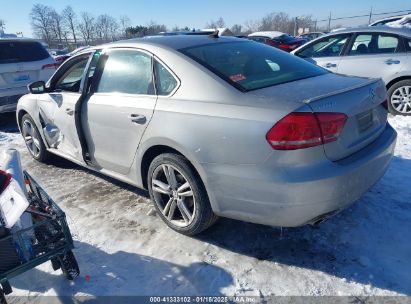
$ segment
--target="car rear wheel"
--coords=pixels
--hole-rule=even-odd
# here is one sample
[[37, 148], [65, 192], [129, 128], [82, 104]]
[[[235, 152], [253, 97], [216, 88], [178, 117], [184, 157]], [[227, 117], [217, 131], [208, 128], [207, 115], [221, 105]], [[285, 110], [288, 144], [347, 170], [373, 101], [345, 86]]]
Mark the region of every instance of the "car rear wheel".
[[394, 115], [411, 115], [411, 80], [404, 80], [396, 83], [389, 88], [388, 93], [389, 102], [388, 103], [388, 108], [390, 112]]
[[178, 232], [187, 235], [193, 235], [198, 234], [212, 225], [216, 221], [217, 217], [213, 212], [204, 186], [199, 176], [191, 166], [187, 159], [180, 155], [167, 153], [158, 156], [153, 160], [149, 168], [148, 177], [148, 186], [151, 198], [158, 213], [162, 219], [169, 227]]
[[41, 162], [45, 162], [48, 158], [49, 154], [44, 144], [40, 134], [33, 120], [29, 114], [25, 114], [21, 120], [21, 130], [24, 140], [29, 152], [34, 159]]

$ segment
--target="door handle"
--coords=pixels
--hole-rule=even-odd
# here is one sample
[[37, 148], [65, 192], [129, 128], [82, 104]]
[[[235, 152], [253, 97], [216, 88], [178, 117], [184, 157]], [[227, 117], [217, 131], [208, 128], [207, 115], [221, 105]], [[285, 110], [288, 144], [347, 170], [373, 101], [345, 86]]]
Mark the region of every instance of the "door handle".
[[389, 59], [383, 62], [388, 65], [396, 64], [400, 64], [400, 60], [397, 60]]
[[328, 63], [323, 66], [326, 68], [332, 68], [337, 67], [337, 64], [329, 63]]
[[147, 120], [146, 121], [146, 117], [144, 115], [136, 114], [131, 114], [127, 117], [131, 120], [131, 122], [138, 124], [145, 124]]
[[67, 113], [65, 114], [72, 116], [74, 114], [74, 110], [69, 108], [66, 108], [65, 112]]

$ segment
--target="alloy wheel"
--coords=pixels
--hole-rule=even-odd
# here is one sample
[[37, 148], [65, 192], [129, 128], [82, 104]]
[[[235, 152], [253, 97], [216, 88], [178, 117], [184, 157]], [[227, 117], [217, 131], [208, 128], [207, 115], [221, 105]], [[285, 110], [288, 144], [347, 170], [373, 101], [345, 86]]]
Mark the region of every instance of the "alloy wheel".
[[187, 179], [182, 172], [175, 167], [169, 164], [162, 164], [154, 170], [152, 177], [152, 189], [155, 202], [165, 218], [171, 223], [179, 227], [187, 227], [193, 222], [196, 212], [196, 204], [194, 194], [191, 186]]
[[24, 139], [24, 140], [29, 151], [35, 158], [39, 157], [40, 153], [41, 153], [40, 140], [36, 131], [32, 123], [32, 122], [27, 119], [23, 121], [23, 126], [22, 131]]
[[397, 112], [405, 114], [410, 114], [411, 112], [411, 86], [402, 86], [398, 88], [392, 93], [391, 100], [391, 104], [392, 106]]

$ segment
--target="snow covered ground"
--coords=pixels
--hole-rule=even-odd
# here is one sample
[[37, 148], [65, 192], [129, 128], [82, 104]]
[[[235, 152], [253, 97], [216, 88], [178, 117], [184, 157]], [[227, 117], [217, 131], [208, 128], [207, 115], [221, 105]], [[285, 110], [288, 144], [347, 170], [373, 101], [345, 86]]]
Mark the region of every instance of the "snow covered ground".
[[0, 121], [0, 151], [12, 147], [21, 151], [24, 167], [36, 178], [67, 213], [70, 227], [74, 235], [76, 248], [75, 252], [81, 268], [81, 276], [74, 282], [67, 282], [59, 271], [54, 273], [49, 262], [13, 280], [14, 295], [254, 295], [258, 296], [281, 295], [411, 295], [411, 117], [398, 117], [389, 119], [399, 133], [396, 154], [387, 173], [377, 185], [353, 206], [323, 224], [319, 228], [305, 227], [284, 230], [226, 219], [222, 219], [210, 230], [198, 237], [192, 238], [179, 235], [168, 228], [153, 211], [146, 192], [97, 174], [58, 158], [47, 165], [33, 161], [28, 154], [11, 116], [1, 116]]

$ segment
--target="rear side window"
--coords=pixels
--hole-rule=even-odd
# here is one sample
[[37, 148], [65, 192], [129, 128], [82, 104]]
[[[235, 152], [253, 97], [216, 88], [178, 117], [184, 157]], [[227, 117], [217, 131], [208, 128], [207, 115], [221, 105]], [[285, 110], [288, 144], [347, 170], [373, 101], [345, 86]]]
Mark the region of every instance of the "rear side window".
[[105, 64], [103, 72], [100, 81], [98, 85], [97, 92], [106, 93], [119, 92], [117, 93], [150, 95], [154, 94], [154, 90], [152, 70], [152, 58], [148, 54], [134, 50], [113, 50], [108, 53], [108, 58]]
[[15, 41], [8, 42], [4, 41], [0, 41], [0, 63], [8, 63], [27, 62], [43, 60], [50, 56], [43, 46], [39, 42]]
[[184, 54], [198, 62], [235, 87], [243, 91], [248, 91], [262, 88], [302, 79], [322, 75], [328, 73], [323, 69], [294, 56], [291, 56], [287, 53], [272, 47], [262, 44], [250, 42], [239, 42], [234, 42], [214, 43], [192, 47], [180, 50]]
[[326, 57], [332, 57], [339, 56], [341, 53], [350, 36], [349, 34], [341, 35], [326, 37], [317, 42], [310, 45], [303, 49], [299, 52], [295, 54], [298, 56], [304, 58], [310, 58], [315, 57], [313, 58]]
[[174, 76], [160, 63], [157, 61], [155, 61], [156, 86], [157, 95], [164, 96], [169, 95], [176, 87], [178, 83]]
[[356, 37], [350, 50], [349, 55], [385, 54], [394, 53], [397, 51], [399, 44], [399, 39], [395, 36], [390, 35], [386, 34], [361, 34]]

